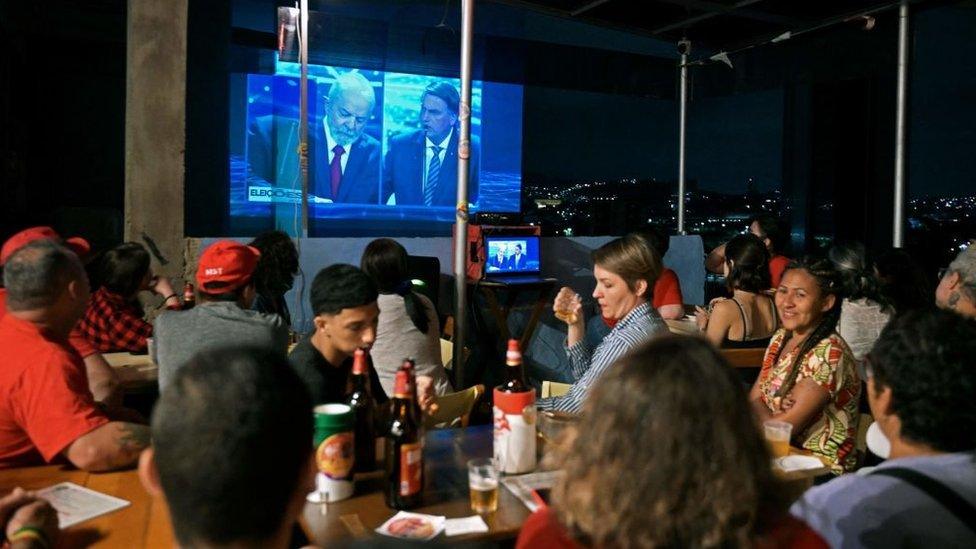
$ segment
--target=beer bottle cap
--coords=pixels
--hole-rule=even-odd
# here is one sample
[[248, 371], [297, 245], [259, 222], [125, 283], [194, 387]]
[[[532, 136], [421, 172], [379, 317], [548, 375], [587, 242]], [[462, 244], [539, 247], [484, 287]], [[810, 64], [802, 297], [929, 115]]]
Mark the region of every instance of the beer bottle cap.
[[366, 350], [359, 348], [357, 348], [354, 353], [354, 360], [352, 369], [352, 373], [355, 375], [367, 374]]
[[402, 369], [397, 371], [395, 378], [394, 391], [394, 398], [413, 398], [413, 389], [410, 375], [408, 371]]
[[519, 341], [515, 339], [510, 339], [508, 342], [508, 348], [506, 354], [506, 365], [520, 365], [522, 361], [522, 356], [519, 347]]

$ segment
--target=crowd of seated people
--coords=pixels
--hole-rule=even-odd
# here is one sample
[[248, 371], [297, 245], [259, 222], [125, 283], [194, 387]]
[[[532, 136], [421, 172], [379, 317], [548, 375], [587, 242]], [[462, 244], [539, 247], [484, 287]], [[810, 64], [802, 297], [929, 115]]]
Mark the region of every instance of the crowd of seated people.
[[[525, 547], [750, 545], [760, 547], [873, 547], [895, 545], [973, 546], [976, 536], [970, 518], [976, 498], [976, 398], [971, 358], [976, 344], [976, 245], [959, 252], [923, 303], [911, 285], [925, 283], [921, 267], [890, 267], [888, 253], [869, 263], [863, 245], [836, 245], [825, 255], [785, 261], [776, 225], [757, 217], [749, 235], [738, 235], [706, 258], [712, 263], [719, 254], [729, 296], [697, 315], [702, 337], [670, 335], [655, 295], [663, 270], [661, 241], [645, 231], [611, 240], [591, 253], [599, 318], [586, 320], [581, 297], [565, 286], [554, 299], [553, 312], [567, 327], [565, 347], [576, 380], [566, 395], [536, 400], [539, 409], [581, 414], [580, 424], [568, 430], [547, 459], [566, 472], [553, 491], [550, 507], [530, 516], [517, 543]], [[262, 250], [226, 239], [202, 251], [196, 273], [198, 306], [183, 311], [167, 280], [153, 275], [148, 252], [140, 244], [123, 244], [98, 257], [89, 269], [99, 288], [92, 293], [82, 259], [89, 247], [45, 229], [8, 241], [2, 252], [0, 407], [0, 469], [56, 462], [95, 472], [138, 466], [147, 491], [167, 502], [176, 539], [184, 546], [232, 545], [288, 546], [315, 470], [311, 446], [311, 406], [344, 400], [355, 350], [372, 348], [370, 379], [381, 433], [389, 394], [383, 379], [407, 351], [417, 357], [419, 406], [428, 413], [451, 388], [439, 356], [439, 323], [432, 303], [410, 287], [404, 246], [387, 238], [366, 246], [359, 267], [339, 263], [320, 270], [309, 287], [312, 327], [289, 353], [287, 308], [283, 296], [298, 268], [289, 249], [274, 251], [279, 260], [261, 264]], [[117, 391], [99, 399], [112, 375], [99, 350], [143, 350], [153, 336], [162, 392], [149, 424], [117, 403]], [[771, 418], [792, 424], [792, 445], [821, 459], [833, 476], [792, 503], [772, 468], [761, 425]], [[33, 493], [17, 490], [0, 499], [0, 524], [12, 541], [53, 543], [52, 510]], [[854, 473], [863, 462], [857, 444], [862, 399], [891, 447], [889, 459], [868, 473]], [[756, 383], [748, 391], [722, 356], [723, 348], [762, 345], [766, 350]], [[137, 295], [150, 289], [164, 298], [155, 325], [145, 318]], [[254, 305], [260, 291], [266, 305]]]

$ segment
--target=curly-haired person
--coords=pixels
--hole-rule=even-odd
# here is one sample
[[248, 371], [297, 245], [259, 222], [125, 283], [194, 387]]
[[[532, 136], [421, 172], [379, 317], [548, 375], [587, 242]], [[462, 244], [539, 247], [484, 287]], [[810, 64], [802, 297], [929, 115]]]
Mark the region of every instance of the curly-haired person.
[[894, 318], [882, 332], [867, 361], [867, 397], [876, 422], [891, 444], [890, 459], [866, 474], [845, 475], [808, 491], [791, 509], [793, 514], [804, 519], [834, 547], [976, 547], [976, 530], [971, 516], [976, 505], [976, 437], [976, 368], [972, 367], [976, 350], [976, 322], [946, 311], [921, 309]]
[[770, 457], [736, 373], [705, 339], [665, 335], [651, 340], [619, 360], [598, 382], [589, 395], [580, 424], [566, 431], [549, 458], [565, 473], [554, 488], [550, 506], [528, 517], [517, 542], [517, 548], [578, 547], [827, 547], [805, 524], [789, 516], [783, 492], [770, 467]]

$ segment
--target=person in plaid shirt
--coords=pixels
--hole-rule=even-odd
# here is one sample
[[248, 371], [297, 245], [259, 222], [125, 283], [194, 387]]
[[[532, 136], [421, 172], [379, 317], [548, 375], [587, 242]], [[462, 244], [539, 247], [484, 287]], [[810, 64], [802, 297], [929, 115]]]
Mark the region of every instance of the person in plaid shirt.
[[99, 288], [94, 293], [79, 326], [85, 336], [101, 352], [123, 351], [146, 352], [148, 338], [152, 336], [153, 326], [143, 318], [144, 313], [137, 299], [138, 294], [143, 291], [151, 291], [163, 296], [166, 308], [178, 310], [183, 307], [168, 278], [154, 276], [150, 266], [150, 255], [141, 244], [131, 242], [120, 245], [105, 253], [98, 268]]

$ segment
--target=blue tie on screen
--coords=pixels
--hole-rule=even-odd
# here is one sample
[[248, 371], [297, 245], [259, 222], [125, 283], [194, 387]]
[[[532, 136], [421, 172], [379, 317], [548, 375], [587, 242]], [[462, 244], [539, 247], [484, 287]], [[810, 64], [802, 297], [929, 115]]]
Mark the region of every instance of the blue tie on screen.
[[424, 188], [424, 201], [427, 206], [432, 206], [438, 181], [441, 164], [439, 154], [442, 148], [438, 146], [430, 146], [434, 153], [429, 164], [426, 182]]

